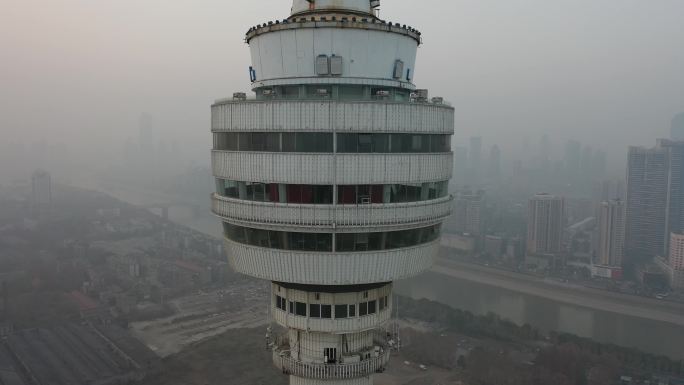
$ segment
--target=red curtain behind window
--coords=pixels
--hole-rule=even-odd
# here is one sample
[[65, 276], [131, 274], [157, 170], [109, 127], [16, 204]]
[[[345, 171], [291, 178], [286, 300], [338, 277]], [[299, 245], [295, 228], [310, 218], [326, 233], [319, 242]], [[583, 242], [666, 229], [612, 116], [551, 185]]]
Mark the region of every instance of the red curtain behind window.
[[302, 199], [301, 187], [298, 185], [288, 185], [287, 188], [287, 202], [290, 203], [301, 203]]
[[383, 186], [381, 185], [375, 185], [371, 186], [371, 203], [383, 203]]
[[338, 199], [340, 204], [356, 204], [356, 190], [355, 186], [340, 186], [339, 191], [339, 195]]
[[303, 185], [301, 191], [302, 191], [302, 195], [301, 202], [305, 204], [313, 204], [314, 202], [313, 186], [307, 185]]
[[279, 193], [278, 184], [269, 184], [269, 191], [270, 201], [273, 202], [279, 202]]

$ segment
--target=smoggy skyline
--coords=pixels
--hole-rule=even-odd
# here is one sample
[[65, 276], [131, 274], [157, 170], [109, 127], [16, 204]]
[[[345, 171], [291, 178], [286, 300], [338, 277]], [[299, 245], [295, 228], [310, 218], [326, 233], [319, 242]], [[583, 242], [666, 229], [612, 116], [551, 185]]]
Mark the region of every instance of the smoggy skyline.
[[[514, 0], [503, 2], [467, 0], [444, 2], [432, 1], [384, 0], [380, 11], [383, 19], [419, 27], [423, 34], [414, 82], [435, 96], [444, 96], [456, 109], [456, 143], [465, 145], [469, 136], [483, 136], [486, 148], [495, 143], [502, 147], [504, 162], [520, 153], [525, 139], [536, 144], [543, 133], [550, 137], [555, 151], [562, 151], [564, 140], [576, 139], [610, 153], [612, 169], [621, 169], [627, 145], [652, 145], [656, 137], [668, 136], [671, 117], [684, 110], [684, 35], [680, 29], [684, 5], [680, 0], [645, 1], [633, 0]], [[108, 1], [60, 0], [56, 1], [10, 0], [0, 16], [0, 44], [4, 52], [0, 67], [0, 127], [5, 143], [42, 141], [65, 143], [85, 159], [97, 155], [104, 163], [119, 156], [124, 139], [138, 136], [138, 117], [145, 111], [153, 116], [158, 137], [180, 141], [194, 160], [209, 161], [209, 105], [215, 100], [249, 88], [249, 51], [243, 40], [247, 28], [289, 14], [290, 1], [280, 0], [249, 1], [187, 0]]]

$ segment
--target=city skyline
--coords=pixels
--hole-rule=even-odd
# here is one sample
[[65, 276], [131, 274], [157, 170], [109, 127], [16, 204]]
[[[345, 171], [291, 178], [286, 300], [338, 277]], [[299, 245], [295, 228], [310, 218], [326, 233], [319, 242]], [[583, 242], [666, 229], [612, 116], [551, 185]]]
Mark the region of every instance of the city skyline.
[[[468, 0], [446, 4], [427, 1], [425, 8], [406, 0], [396, 0], [382, 10], [382, 17], [426, 25], [423, 34], [432, 41], [423, 47], [417, 63], [417, 80], [432, 90], [445, 83], [444, 98], [463, 107], [456, 117], [460, 131], [453, 145], [464, 145], [471, 136], [482, 136], [485, 143], [500, 145], [503, 159], [518, 159], [526, 135], [532, 143], [545, 134], [553, 138], [555, 151], [569, 139], [606, 146], [610, 166], [622, 172], [627, 145], [648, 145], [654, 137], [668, 137], [673, 116], [684, 111], [684, 90], [681, 70], [684, 53], [669, 48], [684, 45], [676, 16], [684, 11], [682, 2], [667, 0], [654, 5], [635, 0], [610, 0], [599, 6], [594, 1], [558, 2], [519, 0], [501, 5]], [[137, 3], [126, 0], [114, 3], [85, 5], [74, 0], [57, 3], [11, 0], [0, 18], [0, 41], [8, 52], [0, 73], [2, 83], [0, 125], [6, 143], [26, 143], [44, 140], [50, 145], [59, 145], [55, 138], [69, 144], [69, 153], [78, 159], [98, 159], [103, 164], [118, 156], [119, 148], [101, 143], [119, 143], [136, 134], [138, 116], [145, 111], [156, 118], [159, 127], [183, 144], [183, 151], [197, 161], [211, 144], [194, 129], [209, 126], [205, 105], [229, 92], [249, 89], [248, 61], [231, 54], [246, 47], [238, 36], [244, 33], [242, 25], [255, 25], [267, 21], [261, 13], [262, 8], [288, 12], [290, 5], [281, 0], [219, 2], [208, 0], [198, 7], [186, 2], [163, 5], [157, 2]], [[470, 39], [456, 39], [453, 60], [438, 60], [452, 34], [442, 34], [444, 27]], [[44, 104], [40, 110], [31, 109], [39, 95]], [[582, 29], [566, 20], [584, 23]]]

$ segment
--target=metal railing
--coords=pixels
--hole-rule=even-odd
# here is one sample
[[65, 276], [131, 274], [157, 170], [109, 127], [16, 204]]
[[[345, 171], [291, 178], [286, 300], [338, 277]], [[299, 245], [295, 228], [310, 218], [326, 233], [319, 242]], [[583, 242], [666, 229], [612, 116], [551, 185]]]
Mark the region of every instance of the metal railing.
[[299, 377], [306, 378], [324, 380], [357, 378], [363, 377], [383, 371], [389, 362], [391, 352], [385, 341], [376, 341], [380, 349], [379, 353], [369, 359], [358, 362], [350, 363], [341, 363], [331, 364], [302, 362], [291, 357], [289, 351], [284, 347], [277, 347], [273, 349], [273, 361], [275, 366], [281, 369], [283, 373]]
[[255, 202], [223, 197], [217, 194], [212, 195], [212, 211], [218, 216], [241, 221], [288, 225], [301, 226], [340, 226], [361, 227], [366, 226], [409, 225], [442, 219], [450, 216], [453, 197], [450, 196], [428, 201], [391, 204], [341, 205], [334, 206], [330, 205], [287, 204], [264, 202]]

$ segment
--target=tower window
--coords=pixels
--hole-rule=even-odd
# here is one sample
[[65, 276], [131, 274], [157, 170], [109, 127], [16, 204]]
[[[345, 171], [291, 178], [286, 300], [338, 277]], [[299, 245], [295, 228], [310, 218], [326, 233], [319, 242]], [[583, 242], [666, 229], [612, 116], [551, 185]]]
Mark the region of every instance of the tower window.
[[341, 319], [348, 318], [348, 306], [346, 305], [336, 305], [335, 308], [335, 318], [337, 319]]
[[296, 302], [296, 315], [301, 316], [306, 316], [307, 314], [306, 307], [307, 309], [306, 303]]
[[331, 319], [332, 317], [332, 305], [321, 305], [321, 318], [326, 319]]

